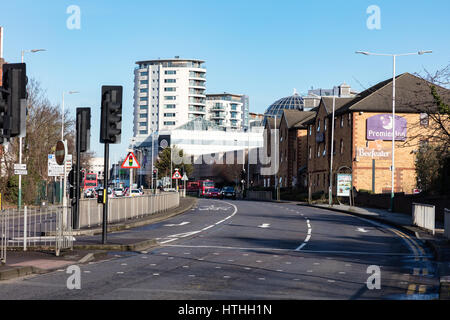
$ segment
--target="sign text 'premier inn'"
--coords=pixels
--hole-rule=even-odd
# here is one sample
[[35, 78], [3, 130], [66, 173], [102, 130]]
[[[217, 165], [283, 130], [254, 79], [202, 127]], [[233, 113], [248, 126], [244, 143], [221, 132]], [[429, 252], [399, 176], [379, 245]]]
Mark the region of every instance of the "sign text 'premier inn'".
[[[371, 117], [367, 119], [367, 140], [392, 140], [392, 132], [393, 126], [392, 115], [388, 114], [382, 114]], [[395, 120], [395, 140], [400, 141], [405, 141], [407, 137], [407, 120], [404, 118], [396, 115]]]

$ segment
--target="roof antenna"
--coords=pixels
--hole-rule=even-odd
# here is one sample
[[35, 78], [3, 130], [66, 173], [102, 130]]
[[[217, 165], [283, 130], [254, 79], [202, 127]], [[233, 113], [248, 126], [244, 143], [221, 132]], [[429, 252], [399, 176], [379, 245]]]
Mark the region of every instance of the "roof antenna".
[[297, 89], [295, 87], [294, 90], [294, 95], [298, 95]]

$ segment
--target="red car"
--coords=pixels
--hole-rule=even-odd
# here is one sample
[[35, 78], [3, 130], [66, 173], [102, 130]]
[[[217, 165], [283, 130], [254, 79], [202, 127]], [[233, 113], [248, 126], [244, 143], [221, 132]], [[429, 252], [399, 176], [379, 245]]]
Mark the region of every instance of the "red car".
[[205, 197], [208, 198], [210, 198], [221, 199], [222, 197], [221, 191], [222, 190], [213, 188], [214, 189], [207, 189], [206, 194], [205, 192]]

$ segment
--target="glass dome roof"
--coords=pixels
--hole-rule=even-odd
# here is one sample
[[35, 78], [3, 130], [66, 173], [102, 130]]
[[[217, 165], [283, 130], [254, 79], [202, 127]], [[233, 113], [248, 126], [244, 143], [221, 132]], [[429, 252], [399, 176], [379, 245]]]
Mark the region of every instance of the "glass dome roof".
[[296, 92], [294, 92], [294, 95], [287, 97], [281, 99], [275, 102], [266, 110], [265, 115], [269, 115], [272, 116], [276, 115], [280, 117], [281, 117], [284, 109], [298, 110], [303, 111], [304, 109], [304, 101], [302, 97]]

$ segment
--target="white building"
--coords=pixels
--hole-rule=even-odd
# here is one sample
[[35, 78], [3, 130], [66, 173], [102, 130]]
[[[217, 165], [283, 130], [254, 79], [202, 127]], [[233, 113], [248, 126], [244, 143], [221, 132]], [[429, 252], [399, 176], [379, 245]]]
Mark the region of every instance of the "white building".
[[178, 127], [196, 118], [204, 118], [206, 114], [206, 98], [205, 94], [206, 70], [203, 66], [204, 61], [192, 59], [181, 59], [177, 57], [174, 59], [152, 60], [135, 62], [138, 66], [135, 70], [134, 121], [134, 137], [139, 138], [147, 137], [152, 132], [163, 130], [170, 130]]
[[206, 97], [207, 120], [211, 121], [220, 127], [235, 129], [243, 129], [248, 127], [248, 97], [243, 95], [224, 93], [222, 94], [207, 94]]
[[98, 175], [98, 179], [101, 180], [105, 179], [104, 178], [104, 158], [102, 157], [98, 157], [94, 158], [91, 158], [89, 162], [89, 173], [95, 173]]

